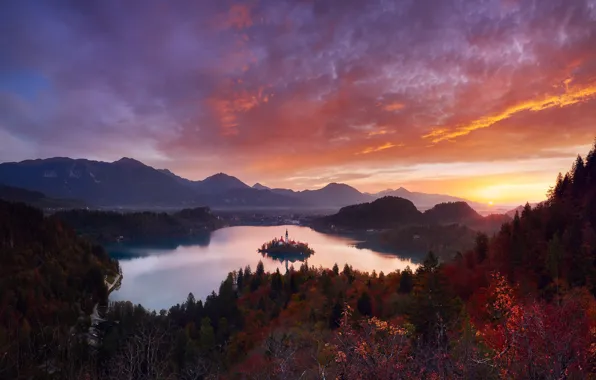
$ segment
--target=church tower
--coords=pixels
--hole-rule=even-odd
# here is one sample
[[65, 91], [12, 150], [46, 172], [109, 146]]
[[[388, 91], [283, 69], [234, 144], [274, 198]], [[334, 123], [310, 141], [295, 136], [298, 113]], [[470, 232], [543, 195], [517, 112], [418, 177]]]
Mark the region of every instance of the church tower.
[[286, 228], [285, 240], [287, 244], [289, 242], [288, 231]]

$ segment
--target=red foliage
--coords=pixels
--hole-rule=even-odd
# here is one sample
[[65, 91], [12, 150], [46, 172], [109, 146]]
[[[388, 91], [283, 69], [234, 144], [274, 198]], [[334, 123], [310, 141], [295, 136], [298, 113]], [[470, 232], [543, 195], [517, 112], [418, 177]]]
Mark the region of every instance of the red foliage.
[[488, 358], [481, 361], [489, 362], [498, 369], [500, 376], [506, 378], [557, 378], [580, 377], [593, 367], [596, 353], [594, 349], [596, 342], [596, 320], [585, 311], [596, 308], [594, 299], [579, 292], [572, 293], [557, 302], [548, 304], [540, 301], [524, 301], [515, 296], [514, 290], [503, 277], [497, 274], [493, 278], [488, 293], [488, 302], [485, 308], [494, 321], [485, 324], [478, 333], [480, 340], [494, 353]]

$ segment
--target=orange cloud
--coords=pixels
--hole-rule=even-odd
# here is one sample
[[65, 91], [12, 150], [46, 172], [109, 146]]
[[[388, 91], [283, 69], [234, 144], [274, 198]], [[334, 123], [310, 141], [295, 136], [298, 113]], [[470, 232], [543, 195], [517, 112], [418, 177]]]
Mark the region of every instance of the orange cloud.
[[396, 144], [398, 145], [389, 142], [377, 147], [368, 147], [365, 149], [355, 154], [367, 154], [375, 152], [377, 152], [395, 147], [400, 147], [405, 145], [403, 144]]
[[223, 135], [236, 135], [238, 132], [238, 114], [247, 112], [261, 104], [267, 103], [269, 99], [269, 95], [265, 94], [263, 88], [260, 88], [254, 95], [245, 90], [235, 92], [230, 95], [230, 99], [220, 98], [212, 98], [209, 102], [213, 111], [218, 119], [221, 127]]
[[368, 137], [378, 136], [380, 135], [384, 135], [389, 134], [394, 132], [390, 131], [386, 130], [388, 129], [379, 129], [381, 130], [372, 131], [367, 134]]
[[450, 140], [458, 137], [467, 135], [472, 132], [479, 129], [487, 128], [520, 112], [527, 111], [540, 111], [556, 107], [561, 108], [588, 100], [596, 96], [596, 84], [592, 84], [584, 87], [578, 86], [574, 88], [569, 88], [569, 81], [565, 81], [565, 93], [558, 95], [548, 95], [538, 99], [531, 100], [512, 106], [497, 114], [480, 118], [467, 125], [462, 126], [451, 130], [445, 128], [441, 129], [436, 129], [427, 134], [422, 136], [425, 139], [432, 139], [433, 144], [446, 140]]
[[405, 105], [401, 103], [395, 102], [396, 103], [391, 103], [384, 106], [383, 108], [385, 111], [389, 111], [391, 112], [401, 110], [405, 107]]

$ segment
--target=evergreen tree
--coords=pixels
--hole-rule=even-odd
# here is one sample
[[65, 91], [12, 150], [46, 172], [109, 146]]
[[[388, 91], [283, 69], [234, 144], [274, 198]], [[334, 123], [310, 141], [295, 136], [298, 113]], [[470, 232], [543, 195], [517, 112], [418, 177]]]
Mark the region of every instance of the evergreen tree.
[[592, 186], [596, 184], [596, 138], [593, 147], [586, 157], [585, 163], [585, 167], [587, 182]]
[[410, 293], [413, 289], [414, 283], [413, 273], [409, 266], [408, 266], [401, 272], [399, 286], [398, 292], [406, 294]]
[[351, 275], [351, 270], [350, 266], [346, 263], [344, 266], [342, 273], [344, 275], [348, 277]]
[[272, 276], [271, 283], [271, 287], [274, 293], [277, 294], [283, 289], [283, 286], [282, 277], [279, 271], [279, 269], [276, 269], [276, 271]]
[[192, 292], [188, 294], [187, 299], [185, 304], [185, 308], [189, 316], [193, 316], [195, 312], [196, 302], [195, 298]]
[[555, 234], [551, 240], [549, 240], [545, 265], [550, 275], [554, 280], [558, 279], [560, 274], [559, 270], [560, 261], [563, 255], [564, 249], [558, 234]]
[[241, 293], [244, 285], [244, 273], [241, 267], [238, 272], [236, 281], [238, 292]]
[[215, 337], [214, 330], [211, 323], [211, 319], [208, 317], [204, 317], [201, 322], [200, 337], [200, 345], [203, 351], [207, 352], [211, 350], [215, 343]]
[[366, 291], [362, 293], [357, 302], [357, 308], [360, 313], [361, 314], [365, 316], [371, 316], [372, 314], [372, 304], [371, 299], [368, 293]]
[[436, 272], [439, 266], [439, 262], [437, 256], [431, 251], [429, 251], [427, 255], [423, 261], [422, 265], [418, 268], [417, 272], [426, 273], [432, 273]]
[[248, 282], [249, 281], [251, 276], [252, 276], [252, 271], [250, 265], [247, 265], [244, 270], [244, 277], [246, 281], [244, 282]]
[[339, 269], [337, 263], [334, 264], [332, 269], [334, 274], [337, 275], [339, 275]]
[[548, 196], [550, 202], [561, 199], [563, 195], [563, 178], [562, 173], [559, 172], [556, 181], [555, 185], [551, 190], [550, 188]]
[[437, 331], [446, 331], [452, 320], [460, 312], [461, 302], [457, 299], [450, 296], [447, 291], [448, 287], [447, 282], [439, 268], [438, 260], [432, 252], [429, 252], [422, 265], [417, 271], [415, 281], [413, 306], [410, 309], [410, 318], [417, 331], [426, 342], [430, 342], [444, 344], [447, 338], [443, 333], [437, 335]]
[[573, 183], [573, 193], [576, 197], [582, 193], [585, 189], [585, 186], [587, 182], [587, 175], [582, 157], [578, 155], [574, 164], [573, 165], [571, 174]]
[[264, 265], [262, 261], [260, 259], [259, 262], [258, 262], [255, 274], [260, 278], [262, 278], [264, 274]]

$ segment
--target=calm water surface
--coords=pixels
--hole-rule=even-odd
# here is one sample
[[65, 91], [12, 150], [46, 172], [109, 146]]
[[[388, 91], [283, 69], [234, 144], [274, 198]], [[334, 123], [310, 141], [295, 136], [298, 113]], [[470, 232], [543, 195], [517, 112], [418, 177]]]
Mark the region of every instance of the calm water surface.
[[[262, 243], [285, 234], [287, 228], [291, 239], [307, 242], [315, 250], [315, 254], [308, 259], [309, 266], [330, 268], [336, 263], [342, 268], [346, 262], [356, 269], [370, 272], [374, 270], [387, 273], [410, 266], [413, 270], [417, 266], [411, 260], [367, 249], [359, 249], [353, 246], [356, 241], [349, 238], [323, 234], [306, 227], [294, 226], [280, 226], [262, 227], [243, 226], [220, 229], [203, 238], [192, 241], [179, 241], [157, 246], [117, 246], [108, 248], [112, 255], [120, 260], [123, 276], [121, 288], [109, 296], [113, 300], [128, 300], [152, 309], [166, 309], [175, 304], [184, 302], [189, 292], [193, 293], [197, 299], [203, 299], [214, 290], [218, 290], [220, 284], [231, 271], [250, 265], [253, 272], [259, 260], [263, 261], [266, 271], [274, 271], [277, 267], [285, 274], [286, 263], [264, 257], [256, 251]], [[296, 269], [301, 265], [300, 261], [293, 263]]]

